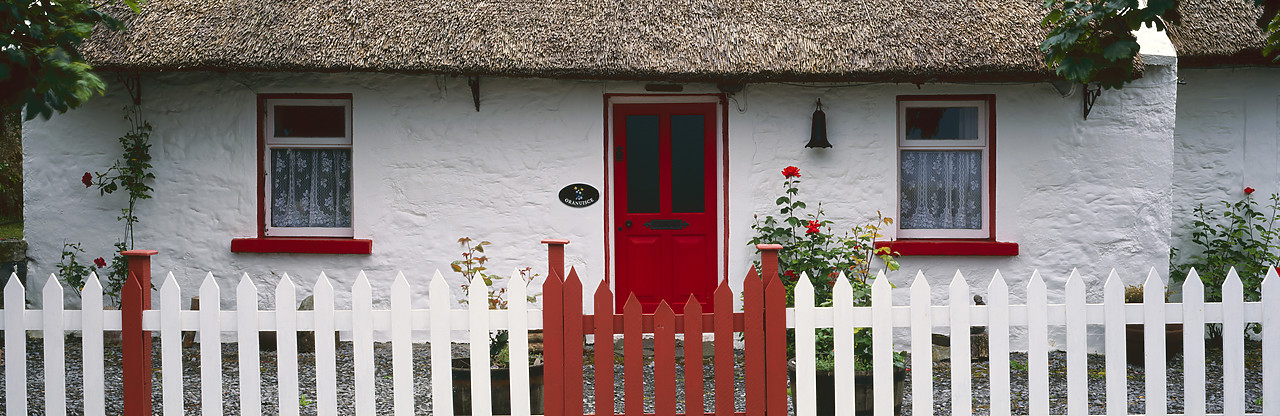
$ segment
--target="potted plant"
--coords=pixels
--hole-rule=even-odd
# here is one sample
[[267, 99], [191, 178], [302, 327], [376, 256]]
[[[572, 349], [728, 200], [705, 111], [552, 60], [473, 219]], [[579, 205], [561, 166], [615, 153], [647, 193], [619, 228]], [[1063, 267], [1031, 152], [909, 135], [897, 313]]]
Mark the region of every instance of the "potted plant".
[[[816, 306], [832, 306], [832, 288], [839, 283], [839, 274], [844, 273], [852, 286], [855, 306], [870, 306], [872, 263], [879, 259], [890, 272], [899, 268], [895, 253], [888, 247], [876, 248], [876, 242], [884, 238], [880, 230], [893, 224], [893, 220], [880, 214], [870, 223], [855, 226], [842, 236], [831, 232], [832, 221], [825, 219], [821, 204], [809, 214], [799, 214], [808, 207], [798, 196], [801, 175], [798, 168], [790, 166], [782, 171], [784, 192], [776, 201], [780, 217], [767, 216], [762, 220], [757, 216], [752, 228], [756, 232], [749, 244], [779, 244], [783, 246], [778, 255], [779, 274], [785, 287], [787, 306], [794, 306], [794, 288], [800, 277], [807, 274], [814, 289]], [[816, 334], [817, 410], [819, 415], [834, 415], [834, 342], [832, 329], [819, 329]], [[857, 328], [854, 335], [855, 375], [855, 391], [839, 393], [857, 396], [858, 414], [871, 414], [871, 405], [874, 392], [871, 375], [871, 328]], [[905, 375], [905, 357], [899, 352], [894, 352], [894, 398], [895, 414], [901, 409]], [[790, 363], [792, 386], [794, 392], [794, 331], [788, 330], [788, 355], [793, 358]]]
[[[1126, 324], [1126, 355], [1129, 363], [1134, 365], [1141, 366], [1145, 365], [1145, 343], [1144, 339], [1145, 333], [1145, 324]], [[1165, 324], [1166, 357], [1171, 357], [1182, 352], [1183, 342], [1183, 324]], [[1125, 303], [1143, 303], [1144, 294], [1143, 285], [1125, 285]], [[1166, 303], [1168, 300], [1169, 294], [1166, 289], [1165, 294]]]
[[[484, 254], [485, 248], [493, 243], [486, 241], [473, 242], [469, 236], [457, 240], [464, 249], [462, 260], [451, 262], [451, 269], [462, 274], [467, 281], [462, 287], [464, 291], [469, 290], [476, 278], [481, 279], [488, 288], [487, 300], [489, 309], [507, 309], [506, 288], [496, 284], [505, 277], [500, 275], [487, 273], [485, 265], [490, 259]], [[492, 409], [493, 414], [511, 414], [510, 369], [508, 330], [499, 330], [490, 334], [489, 348]], [[470, 360], [466, 358], [452, 359], [452, 374], [454, 415], [471, 415], [471, 397]], [[544, 413], [543, 365], [539, 350], [529, 354], [530, 397], [530, 409], [533, 414]], [[532, 273], [531, 267], [524, 267], [518, 271], [526, 286], [539, 275]], [[536, 301], [537, 295], [527, 296], [529, 302]], [[464, 296], [460, 303], [469, 302]]]

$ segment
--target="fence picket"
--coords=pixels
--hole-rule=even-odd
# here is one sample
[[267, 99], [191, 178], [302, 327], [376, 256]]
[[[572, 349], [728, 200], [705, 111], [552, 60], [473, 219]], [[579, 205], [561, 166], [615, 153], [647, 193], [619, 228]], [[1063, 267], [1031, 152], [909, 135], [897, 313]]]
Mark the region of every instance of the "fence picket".
[[972, 413], [972, 384], [971, 341], [970, 309], [969, 305], [970, 293], [969, 286], [958, 270], [954, 276], [949, 288], [950, 299], [949, 299], [951, 331], [950, 349], [951, 359], [952, 409], [952, 415], [967, 416]]
[[799, 280], [794, 288], [795, 340], [795, 384], [796, 388], [795, 397], [795, 408], [797, 416], [811, 416], [816, 414], [815, 331], [815, 317], [813, 288], [806, 273], [802, 272]]
[[[412, 341], [412, 318], [410, 294], [411, 290], [409, 283], [402, 272], [398, 272], [391, 286], [390, 303], [392, 320], [391, 324], [393, 379], [393, 409], [396, 415], [401, 416], [413, 415], [414, 410], [414, 399]], [[514, 357], [516, 351], [513, 347], [512, 352]], [[526, 415], [515, 413], [522, 416]]]
[[[716, 416], [731, 416], [735, 410], [735, 357], [733, 348], [734, 330], [733, 322], [734, 318], [732, 309], [727, 307], [715, 308], [714, 314], [715, 338], [715, 357], [714, 361], [715, 369], [715, 410]], [[723, 279], [713, 294], [716, 305], [733, 305], [734, 295], [729, 287], [727, 279]]]
[[889, 282], [882, 269], [877, 275], [872, 285], [871, 291], [872, 307], [872, 336], [873, 388], [880, 392], [873, 400], [873, 410], [874, 414], [886, 415], [893, 414], [893, 394], [884, 394], [893, 390], [893, 376], [892, 341], [893, 337], [892, 328], [892, 301]]
[[[765, 268], [764, 291], [765, 357], [764, 361], [766, 380], [763, 380], [766, 387], [767, 414], [780, 415], [788, 413], [787, 392], [788, 387], [786, 340], [787, 331], [785, 290], [778, 276], [777, 264]], [[765, 252], [764, 257], [770, 258], [769, 262], [776, 262], [776, 252]]]
[[[63, 288], [56, 276], [51, 275], [46, 282], [42, 295], [44, 304], [43, 317], [44, 352], [44, 390], [45, 414], [51, 416], [61, 416], [66, 414], [65, 351], [65, 325], [63, 321], [64, 300], [63, 295]], [[22, 360], [22, 355], [17, 358]]]
[[182, 415], [184, 407], [182, 355], [181, 344], [181, 316], [180, 312], [181, 296], [180, 287], [171, 271], [163, 282], [159, 292], [161, 328], [160, 332], [161, 346], [162, 406], [164, 414], [170, 416]]
[[509, 353], [511, 414], [515, 416], [526, 416], [530, 414], [529, 386], [530, 382], [528, 360], [529, 344], [527, 317], [528, 300], [527, 295], [527, 283], [520, 274], [518, 270], [513, 269], [508, 282], [507, 293], [509, 298], [507, 311], [508, 323], [508, 347]]
[[584, 412], [583, 382], [582, 378], [584, 333], [583, 328], [583, 287], [575, 268], [571, 267], [564, 282], [563, 305], [564, 318], [563, 322], [564, 350], [565, 354], [563, 363], [564, 367], [564, 416], [581, 416]]
[[623, 307], [624, 355], [624, 412], [629, 415], [638, 415], [644, 413], [643, 383], [642, 316], [642, 307], [634, 293], [630, 293]]
[[81, 291], [82, 331], [82, 353], [84, 414], [92, 416], [105, 415], [105, 355], [103, 341], [103, 324], [104, 320], [102, 287], [95, 272], [90, 272], [89, 279]]
[[[432, 400], [432, 414], [444, 415], [453, 414], [452, 389], [452, 375], [450, 329], [450, 307], [452, 302], [448, 285], [438, 270], [436, 270], [429, 284], [430, 320], [430, 337]], [[548, 398], [552, 397], [548, 389]]]
[[914, 374], [911, 388], [913, 401], [912, 406], [912, 414], [928, 416], [933, 414], [932, 361], [932, 354], [931, 289], [922, 271], [918, 271], [915, 279], [910, 287], [911, 331], [912, 342], [911, 367]]
[[745, 278], [743, 291], [744, 295], [743, 305], [744, 315], [744, 339], [746, 410], [748, 416], [763, 416], [766, 412], [765, 392], [764, 341], [764, 310], [763, 285], [753, 267]]
[[1264, 358], [1262, 383], [1263, 389], [1262, 401], [1264, 414], [1276, 414], [1280, 406], [1280, 360], [1280, 328], [1280, 275], [1277, 275], [1276, 269], [1272, 267], [1268, 271], [1261, 285], [1261, 297], [1263, 314], [1261, 321], [1263, 331], [1262, 336], [1262, 357], [1270, 357], [1271, 359]]
[[685, 415], [699, 415], [704, 414], [702, 342], [702, 308], [695, 296], [691, 295], [683, 308], [685, 329], [684, 336], [685, 388]]
[[355, 400], [354, 405], [356, 414], [374, 414], [376, 407], [374, 377], [375, 379], [373, 349], [372, 287], [364, 271], [360, 271], [352, 287], [352, 294], [351, 301], [354, 324], [352, 341], [355, 393]]
[[674, 348], [675, 338], [675, 320], [673, 311], [666, 301], [662, 299], [653, 314], [654, 352], [653, 360], [654, 366], [654, 388], [655, 416], [674, 416], [676, 411], [675, 370]]
[[324, 272], [321, 272], [313, 289], [314, 311], [313, 315], [315, 332], [316, 403], [318, 416], [336, 416], [338, 406], [336, 380], [336, 364], [334, 288]]
[[277, 285], [275, 291], [275, 303], [277, 335], [277, 360], [278, 406], [281, 416], [298, 416], [300, 400], [298, 385], [297, 323], [297, 315], [296, 286], [286, 272]]
[[1229, 271], [1221, 289], [1223, 313], [1223, 412], [1227, 415], [1238, 415], [1244, 413], [1245, 394], [1244, 383], [1245, 376], [1244, 369], [1244, 310], [1243, 303], [1244, 297], [1243, 284], [1233, 266]]
[[25, 344], [26, 338], [24, 321], [25, 301], [25, 289], [15, 273], [11, 275], [4, 289], [5, 308], [5, 351], [4, 356], [11, 357], [5, 364], [6, 382], [6, 399], [7, 415], [25, 415], [27, 410], [26, 361], [22, 359], [12, 359], [12, 357], [25, 357], [27, 353]]
[[[1125, 306], [1125, 286], [1113, 268], [1104, 285], [1104, 343], [1106, 383], [1106, 413], [1111, 416], [1122, 416], [1128, 414], [1127, 401], [1126, 331]], [[1126, 400], [1116, 400], [1123, 396]]]
[[1047, 292], [1045, 283], [1036, 269], [1028, 283], [1027, 296], [1028, 348], [1028, 408], [1030, 416], [1047, 416], [1049, 412], [1048, 365]]
[[473, 279], [467, 290], [468, 308], [469, 339], [471, 394], [471, 415], [486, 416], [492, 415], [491, 378], [489, 370], [490, 366], [488, 287], [482, 279]]
[[[1065, 313], [1066, 333], [1067, 415], [1072, 416], [1088, 416], [1088, 409], [1087, 346], [1086, 317], [1084, 313]], [[1065, 285], [1065, 298], [1066, 310], [1085, 311], [1085, 285], [1083, 279], [1076, 270], [1072, 270]]]
[[1165, 318], [1164, 283], [1152, 267], [1144, 284], [1144, 345], [1149, 347], [1145, 348], [1145, 393], [1146, 411], [1150, 414], [1164, 414], [1167, 407], [1166, 351], [1164, 347], [1165, 343]]
[[1007, 284], [998, 269], [988, 287], [988, 306], [989, 310], [988, 339], [990, 371], [991, 415], [1004, 415], [1011, 414], [1010, 395], [1000, 393], [1010, 391], [1009, 299], [1009, 292]]
[[[834, 391], [854, 391], [855, 351], [854, 342], [853, 293], [850, 281], [846, 275], [842, 272], [833, 288], [833, 299], [834, 321], [833, 335], [835, 372], [834, 377]], [[835, 416], [854, 416], [855, 404], [855, 394], [835, 394]]]
[[242, 277], [238, 285], [236, 298], [237, 306], [238, 358], [240, 382], [240, 408], [243, 414], [261, 414], [261, 389], [258, 328], [258, 290], [246, 273]]
[[1189, 272], [1182, 289], [1183, 296], [1184, 324], [1184, 351], [1183, 355], [1184, 371], [1184, 411], [1187, 416], [1203, 416], [1206, 411], [1205, 385], [1206, 381], [1204, 332], [1205, 328], [1204, 305], [1204, 293], [1203, 282], [1193, 267]]
[[613, 305], [613, 295], [608, 286], [608, 281], [601, 280], [594, 294], [594, 321], [595, 347], [594, 351], [595, 397], [596, 416], [612, 416], [614, 412], [614, 373], [613, 336], [614, 332]]
[[201, 407], [204, 416], [218, 416], [223, 414], [222, 409], [221, 338], [219, 313], [220, 307], [220, 289], [211, 273], [207, 273], [205, 278], [199, 290], [199, 295], [204, 306], [199, 312], [200, 327], [199, 332], [201, 375]]

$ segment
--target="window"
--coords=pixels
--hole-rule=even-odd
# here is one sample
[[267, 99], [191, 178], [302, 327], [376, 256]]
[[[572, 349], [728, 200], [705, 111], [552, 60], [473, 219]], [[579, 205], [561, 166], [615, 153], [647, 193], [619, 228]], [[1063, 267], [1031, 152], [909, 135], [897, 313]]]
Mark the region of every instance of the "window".
[[262, 235], [268, 237], [353, 237], [352, 218], [353, 212], [352, 183], [352, 111], [350, 98], [331, 98], [266, 98], [263, 103], [263, 168]]
[[992, 239], [992, 147], [994, 139], [994, 96], [900, 96], [898, 100], [898, 237], [908, 239], [930, 238], [939, 239]]

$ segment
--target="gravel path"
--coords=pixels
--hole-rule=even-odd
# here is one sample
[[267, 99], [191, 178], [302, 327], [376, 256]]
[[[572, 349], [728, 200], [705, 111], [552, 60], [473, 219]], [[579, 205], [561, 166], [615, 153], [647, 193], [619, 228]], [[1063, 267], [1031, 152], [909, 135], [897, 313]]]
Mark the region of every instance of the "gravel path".
[[[43, 415], [43, 344], [38, 340], [28, 340], [28, 407], [32, 415]], [[68, 415], [81, 415], [82, 390], [80, 341], [73, 337], [67, 339], [65, 364], [67, 369]], [[378, 414], [391, 414], [391, 351], [389, 342], [375, 345], [375, 377]], [[222, 361], [224, 414], [239, 414], [239, 392], [236, 344], [224, 343]], [[1248, 343], [1246, 347], [1246, 412], [1261, 413], [1261, 362], [1260, 343]], [[198, 414], [201, 400], [199, 386], [200, 361], [198, 348], [183, 349], [185, 412], [190, 415]], [[338, 360], [339, 414], [355, 414], [351, 404], [354, 398], [351, 343], [339, 343]], [[416, 413], [428, 415], [431, 404], [429, 374], [429, 345], [416, 343], [413, 349], [414, 361], [423, 364], [415, 366]], [[1065, 353], [1050, 353], [1050, 410], [1052, 414], [1065, 414]], [[120, 400], [111, 400], [121, 395], [120, 349], [107, 348], [106, 358], [107, 414], [122, 413]], [[1208, 413], [1222, 413], [1222, 384], [1221, 351], [1210, 349], [1207, 354], [1208, 398]], [[1027, 414], [1026, 354], [1014, 353], [1011, 358], [1013, 414]], [[1104, 359], [1099, 355], [1089, 355], [1090, 414], [1103, 414], [1105, 407]], [[262, 353], [263, 414], [278, 414], [276, 386], [276, 357], [274, 352]], [[975, 415], [989, 414], [989, 393], [988, 362], [973, 362], [973, 402]], [[950, 414], [951, 399], [949, 387], [950, 363], [938, 361], [934, 368], [934, 401], [936, 415]], [[314, 354], [299, 354], [303, 414], [315, 414]], [[1182, 413], [1183, 408], [1181, 364], [1183, 358], [1179, 355], [1170, 360], [1168, 377], [1169, 413]], [[1145, 405], [1143, 368], [1130, 366], [1127, 371], [1129, 413], [1143, 413]], [[153, 362], [156, 367], [153, 389], [155, 414], [161, 414], [160, 369], [159, 341], [155, 341]], [[735, 377], [736, 392], [735, 408], [744, 412], [744, 382], [740, 370]], [[584, 390], [587, 397], [594, 397], [594, 370], [589, 366], [584, 369]], [[644, 377], [646, 396], [652, 396], [653, 376], [651, 360], [646, 360]], [[911, 415], [910, 371], [908, 372], [903, 415]], [[622, 386], [622, 367], [620, 361], [615, 361], [615, 385]], [[615, 412], [623, 411], [623, 399], [620, 387], [615, 393]], [[678, 411], [683, 412], [683, 382], [677, 382]], [[453, 345], [452, 356], [466, 356], [466, 346]], [[711, 376], [713, 360], [707, 357], [703, 363], [706, 376]], [[704, 410], [713, 410], [714, 396], [708, 393]], [[713, 392], [713, 381], [709, 377], [704, 385], [704, 391]], [[584, 362], [593, 363], [592, 349], [588, 346]], [[683, 362], [676, 369], [677, 380], [683, 380]], [[594, 403], [590, 400], [583, 404], [587, 412], [594, 412]], [[652, 398], [645, 400], [646, 412], [653, 412]], [[743, 358], [740, 352], [734, 358], [740, 369]], [[0, 410], [4, 405], [5, 396], [0, 394]], [[4, 379], [0, 376], [0, 390], [4, 390]]]

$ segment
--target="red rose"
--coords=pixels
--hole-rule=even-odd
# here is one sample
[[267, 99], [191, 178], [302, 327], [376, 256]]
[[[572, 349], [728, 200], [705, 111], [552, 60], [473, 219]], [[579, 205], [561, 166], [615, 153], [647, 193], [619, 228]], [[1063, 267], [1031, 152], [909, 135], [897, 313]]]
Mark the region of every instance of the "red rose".
[[794, 166], [789, 166], [782, 170], [782, 174], [783, 174], [785, 178], [800, 177], [801, 175], [798, 168]]
[[789, 278], [793, 281], [799, 280], [798, 279], [798, 277], [794, 271], [788, 270], [784, 272], [784, 276]]
[[94, 263], [98, 268], [102, 268], [106, 266], [106, 261], [101, 257], [100, 257], [93, 260]]
[[821, 225], [818, 221], [814, 220], [810, 220], [807, 226], [806, 234], [811, 234], [818, 233]]
[[1245, 189], [1244, 187], [1244, 192], [1246, 195], [1251, 194], [1256, 190], [1250, 187], [1246, 187]]
[[81, 179], [86, 188], [90, 187], [92, 184], [92, 176], [89, 172], [85, 172]]

